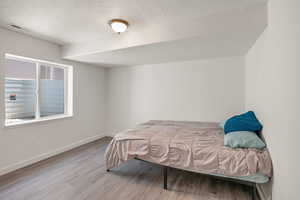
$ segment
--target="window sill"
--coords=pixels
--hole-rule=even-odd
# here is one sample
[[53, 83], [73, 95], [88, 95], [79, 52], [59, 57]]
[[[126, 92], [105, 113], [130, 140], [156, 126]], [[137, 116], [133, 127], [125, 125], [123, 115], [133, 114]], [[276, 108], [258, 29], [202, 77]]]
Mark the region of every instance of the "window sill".
[[26, 121], [15, 122], [6, 124], [5, 122], [4, 128], [5, 127], [13, 127], [27, 124], [31, 124], [41, 122], [53, 120], [67, 118], [73, 117], [73, 114], [64, 114], [60, 115], [56, 115], [48, 117], [44, 117], [39, 119], [35, 119]]

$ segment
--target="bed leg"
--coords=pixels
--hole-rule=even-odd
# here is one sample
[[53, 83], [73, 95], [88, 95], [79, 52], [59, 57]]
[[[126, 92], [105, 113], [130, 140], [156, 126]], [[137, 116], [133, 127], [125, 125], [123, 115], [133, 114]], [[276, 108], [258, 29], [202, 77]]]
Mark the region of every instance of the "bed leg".
[[252, 200], [256, 200], [257, 194], [256, 186], [255, 182], [252, 186]]
[[166, 191], [167, 189], [167, 175], [168, 167], [167, 166], [163, 166], [162, 168], [163, 176], [163, 186]]

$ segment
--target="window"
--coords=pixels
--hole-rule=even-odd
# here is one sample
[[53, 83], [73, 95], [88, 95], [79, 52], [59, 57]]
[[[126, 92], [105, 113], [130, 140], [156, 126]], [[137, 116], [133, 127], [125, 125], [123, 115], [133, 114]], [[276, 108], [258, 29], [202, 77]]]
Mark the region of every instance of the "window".
[[8, 54], [6, 54], [5, 79], [5, 125], [9, 126], [53, 119], [68, 117], [73, 115], [73, 101], [72, 97], [73, 89], [73, 70], [72, 66], [64, 65], [45, 61], [32, 59]]

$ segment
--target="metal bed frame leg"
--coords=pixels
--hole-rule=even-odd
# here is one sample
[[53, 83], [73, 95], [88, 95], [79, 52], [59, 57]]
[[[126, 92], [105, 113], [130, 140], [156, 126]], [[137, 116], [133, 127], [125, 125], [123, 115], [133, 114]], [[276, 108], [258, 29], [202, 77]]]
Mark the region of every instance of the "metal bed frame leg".
[[256, 186], [255, 182], [252, 186], [252, 200], [256, 200], [257, 194]]
[[166, 166], [162, 166], [163, 180], [163, 187], [166, 191], [167, 189], [167, 175], [168, 167]]

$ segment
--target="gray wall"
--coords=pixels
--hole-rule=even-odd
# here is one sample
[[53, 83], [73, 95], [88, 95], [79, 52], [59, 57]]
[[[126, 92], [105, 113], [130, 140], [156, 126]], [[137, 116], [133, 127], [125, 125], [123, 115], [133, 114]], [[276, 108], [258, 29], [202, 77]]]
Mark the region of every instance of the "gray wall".
[[274, 171], [273, 200], [299, 200], [299, 195], [300, 161], [299, 154], [300, 128], [299, 124], [300, 108], [299, 104], [300, 100], [299, 85], [300, 87], [300, 61], [299, 57], [300, 47], [300, 28], [299, 24], [300, 14], [299, 10], [300, 4], [300, 0], [270, 0], [268, 10], [269, 25], [263, 34], [257, 41], [246, 57], [246, 108], [255, 110], [259, 118], [264, 124], [263, 134], [265, 135], [273, 161]]
[[132, 67], [110, 69], [109, 74], [109, 129], [112, 134], [116, 131], [135, 126], [136, 124], [155, 119], [166, 120], [183, 120], [206, 121], [220, 121], [225, 119], [229, 116], [244, 111], [244, 82], [245, 68], [244, 57], [235, 57], [231, 58], [223, 58], [207, 60], [199, 60], [138, 66]]
[[100, 137], [105, 136], [107, 92], [107, 70], [103, 68], [79, 63], [61, 60], [60, 47], [54, 44], [0, 28], [0, 99], [4, 99], [4, 79], [5, 53], [7, 53], [65, 64], [72, 65], [74, 69], [74, 117], [18, 126], [14, 127], [4, 128], [5, 114], [5, 106], [4, 101], [0, 101], [0, 174], [6, 173], [19, 167], [30, 164], [44, 158], [55, 154]]

